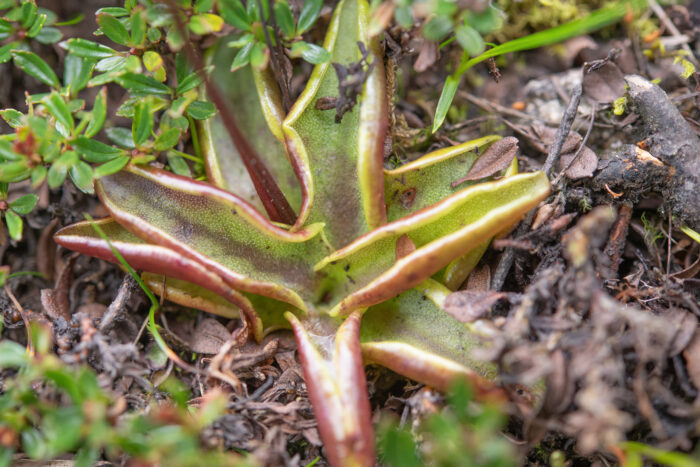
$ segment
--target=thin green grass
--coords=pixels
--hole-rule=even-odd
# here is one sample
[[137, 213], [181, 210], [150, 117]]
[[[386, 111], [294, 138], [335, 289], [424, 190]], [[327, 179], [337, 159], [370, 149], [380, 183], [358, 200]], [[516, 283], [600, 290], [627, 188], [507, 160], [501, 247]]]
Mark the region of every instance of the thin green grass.
[[443, 123], [456, 93], [462, 75], [473, 66], [486, 60], [508, 53], [523, 51], [557, 43], [581, 35], [590, 33], [615, 23], [619, 21], [631, 12], [636, 13], [646, 8], [646, 0], [628, 0], [617, 2], [597, 10], [587, 16], [556, 27], [513, 40], [494, 47], [475, 57], [470, 58], [465, 54], [460, 65], [454, 73], [447, 78], [437, 106], [432, 132], [437, 131]]

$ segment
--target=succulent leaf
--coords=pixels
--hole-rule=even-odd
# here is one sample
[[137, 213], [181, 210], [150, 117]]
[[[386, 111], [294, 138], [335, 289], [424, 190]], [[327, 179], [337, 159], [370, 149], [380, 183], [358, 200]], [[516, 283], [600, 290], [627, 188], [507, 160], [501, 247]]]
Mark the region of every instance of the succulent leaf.
[[251, 303], [245, 296], [233, 289], [218, 275], [196, 261], [181, 255], [168, 248], [147, 243], [129, 232], [111, 218], [100, 219], [100, 220], [80, 222], [64, 228], [55, 234], [54, 239], [60, 245], [72, 250], [112, 262], [119, 263], [109, 245], [96, 231], [91, 224], [97, 223], [110, 240], [111, 244], [134, 268], [167, 275], [172, 278], [203, 287], [214, 292], [236, 306], [243, 312], [257, 339], [262, 337], [262, 323]]
[[478, 157], [476, 151], [500, 139], [498, 135], [490, 135], [458, 145], [437, 150], [427, 154], [411, 162], [392, 170], [385, 171], [385, 196], [387, 207], [387, 217], [390, 222], [397, 220], [435, 203], [465, 187], [452, 188], [451, 182], [462, 174], [466, 174], [470, 169]]
[[375, 463], [374, 440], [366, 382], [359, 341], [361, 314], [357, 312], [347, 317], [337, 328], [326, 318], [325, 322], [307, 323], [307, 327], [324, 328], [319, 334], [312, 333], [291, 313], [287, 315], [296, 337], [305, 380], [321, 436], [325, 444], [330, 463], [335, 466], [369, 466]]
[[[298, 172], [307, 190], [298, 222], [322, 222], [326, 224], [325, 237], [334, 248], [341, 247], [385, 221], [384, 192], [382, 169], [384, 136], [387, 125], [387, 111], [383, 68], [377, 50], [376, 39], [370, 39], [367, 33], [369, 8], [365, 0], [340, 0], [331, 20], [323, 47], [331, 53], [331, 60], [315, 66], [306, 88], [285, 119], [283, 126], [290, 156], [303, 162]], [[346, 66], [362, 58], [358, 42], [366, 44], [373, 66], [362, 88], [363, 98], [336, 123], [336, 114], [331, 110], [318, 110], [317, 105], [320, 98], [339, 99], [339, 79], [331, 63]]]
[[450, 290], [436, 281], [428, 279], [415, 288], [405, 292], [392, 299], [368, 308], [364, 315], [361, 334], [362, 350], [366, 363], [376, 363], [391, 369], [396, 372], [444, 391], [455, 378], [467, 378], [481, 395], [502, 399], [505, 395], [493, 382], [497, 376], [495, 366], [474, 359], [471, 350], [485, 346], [485, 341], [469, 331], [452, 317], [442, 311], [441, 306]]
[[319, 224], [310, 225], [294, 234], [271, 223], [250, 205], [236, 196], [207, 184], [156, 169], [128, 166], [125, 170], [102, 178], [97, 183], [97, 193], [112, 217], [129, 231], [153, 244], [164, 246], [204, 266], [209, 270], [220, 275], [227, 284], [237, 290], [268, 296], [289, 303], [302, 310], [307, 309], [303, 299], [311, 299], [314, 286], [310, 271], [312, 259], [326, 248], [317, 234], [323, 226]]
[[[285, 115], [281, 102], [281, 96], [270, 70], [258, 70], [248, 66], [231, 74], [225, 67], [215, 67], [211, 79], [217, 83], [232, 83], [221, 87], [229, 103], [229, 107], [235, 118], [242, 133], [257, 152], [293, 209], [298, 213], [301, 207], [301, 189], [292, 166], [285, 153], [284, 138], [281, 125]], [[263, 213], [263, 206], [240, 154], [233, 143], [219, 115], [210, 119], [198, 122], [198, 127], [201, 147], [210, 183], [236, 194], [250, 203]], [[221, 42], [212, 53], [212, 63], [229, 63], [232, 59], [233, 50]]]
[[[198, 146], [204, 157], [210, 183], [199, 182], [161, 170], [130, 165], [96, 181], [96, 191], [112, 218], [98, 221], [110, 239], [109, 243], [96, 234], [88, 221], [59, 230], [55, 240], [65, 247], [114, 262], [111, 245], [134, 267], [145, 271], [143, 278], [157, 292], [178, 303], [228, 317], [243, 316], [259, 341], [268, 330], [291, 326], [295, 334], [310, 397], [331, 465], [374, 465], [374, 441], [362, 358], [443, 390], [456, 378], [470, 379], [480, 396], [503, 400], [506, 393], [494, 383], [496, 368], [475, 359], [470, 350], [485, 343], [477, 336], [478, 325], [463, 325], [441, 310], [446, 296], [460, 285], [482, 255], [493, 237], [512, 225], [550, 193], [549, 181], [543, 172], [518, 175], [515, 159], [500, 180], [477, 184], [472, 179], [458, 186], [452, 183], [468, 174], [482, 149], [501, 138], [491, 135], [428, 154], [395, 170], [383, 171], [383, 154], [388, 115], [382, 56], [377, 38], [368, 37], [369, 7], [365, 0], [339, 0], [323, 45], [332, 58], [316, 66], [304, 91], [286, 116], [270, 70], [243, 68], [231, 75], [220, 66], [212, 78], [219, 84], [232, 81], [225, 91], [231, 111], [198, 123]], [[479, 176], [491, 176], [508, 162], [494, 164], [485, 159]], [[214, 62], [231, 62], [229, 49], [220, 45], [214, 52]], [[299, 213], [295, 223], [290, 218], [292, 210]]]
[[[547, 196], [550, 189], [547, 177], [541, 172], [511, 176], [498, 181], [479, 184], [466, 188], [451, 196], [420, 211], [371, 231], [346, 247], [329, 255], [315, 266], [318, 271], [331, 263], [341, 263], [353, 273], [353, 285], [361, 287], [343, 299], [331, 310], [331, 314], [346, 314], [354, 310], [379, 303], [415, 286], [473, 248], [489, 239], [508, 225], [513, 223]], [[397, 260], [395, 256], [395, 243], [403, 235], [408, 235], [417, 247], [415, 251]]]

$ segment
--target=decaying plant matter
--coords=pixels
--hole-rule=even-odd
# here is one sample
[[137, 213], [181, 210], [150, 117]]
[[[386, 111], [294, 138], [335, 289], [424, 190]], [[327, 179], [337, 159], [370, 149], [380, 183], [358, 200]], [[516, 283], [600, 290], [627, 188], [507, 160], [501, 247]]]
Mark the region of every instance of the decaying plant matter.
[[[316, 66], [303, 93], [286, 116], [274, 81], [263, 71], [239, 70], [231, 78], [229, 96], [241, 129], [297, 215], [294, 225], [272, 222], [256, 206], [269, 207], [253, 196], [265, 192], [265, 185], [246, 176], [237, 153], [252, 149], [236, 140], [232, 148], [214, 121], [205, 122], [199, 130], [210, 182], [199, 182], [154, 168], [131, 166], [97, 181], [95, 189], [111, 217], [98, 221], [113, 245], [133, 267], [143, 270], [149, 284], [172, 300], [231, 317], [240, 315], [252, 336], [259, 341], [268, 330], [291, 325], [296, 336], [309, 393], [328, 456], [333, 465], [374, 465], [374, 441], [362, 362], [379, 363], [411, 378], [444, 390], [453, 378], [469, 378], [482, 396], [501, 398], [505, 393], [494, 383], [494, 369], [471, 358], [469, 350], [480, 342], [475, 334], [440, 309], [448, 293], [462, 282], [492, 237], [511, 226], [549, 194], [549, 183], [544, 173], [514, 174], [513, 165], [501, 179], [467, 186], [450, 184], [466, 175], [477, 157], [476, 152], [500, 138], [490, 136], [432, 153], [390, 172], [383, 169], [383, 151], [388, 117], [383, 67], [377, 43], [368, 36], [368, 6], [364, 0], [341, 0], [334, 14], [323, 46], [331, 53], [331, 61]], [[358, 42], [366, 43], [368, 68], [358, 103], [336, 124], [334, 111], [317, 109], [317, 100], [338, 97], [338, 79], [331, 62], [347, 68], [362, 58]], [[64, 247], [115, 262], [110, 246], [85, 222], [62, 229], [55, 238]], [[231, 303], [225, 306], [207, 291], [213, 291]]]

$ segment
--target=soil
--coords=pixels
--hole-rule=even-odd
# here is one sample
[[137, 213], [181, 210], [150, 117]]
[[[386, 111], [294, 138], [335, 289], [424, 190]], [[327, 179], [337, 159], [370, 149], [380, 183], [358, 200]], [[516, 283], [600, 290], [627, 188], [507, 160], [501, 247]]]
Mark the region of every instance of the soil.
[[[640, 52], [643, 39], [627, 39], [622, 30], [609, 31], [607, 40], [598, 36], [573, 39], [558, 49], [537, 50], [499, 61], [501, 80], [495, 80], [485, 64], [461, 85], [449, 121], [431, 137], [432, 116], [453, 54], [425, 49], [417, 35], [396, 30], [385, 42], [386, 61], [396, 96], [387, 149], [387, 164], [490, 133], [515, 136], [519, 142], [521, 171], [545, 169], [554, 179], [553, 195], [511, 233], [493, 243], [465, 287], [452, 315], [464, 321], [491, 318], [500, 328], [492, 345], [478, 356], [497, 363], [505, 383], [530, 384], [545, 379], [548, 388], [539, 410], [513, 417], [507, 433], [530, 465], [548, 464], [550, 452], [561, 450], [573, 465], [605, 465], [621, 461], [617, 443], [629, 439], [666, 449], [692, 452], [696, 448], [700, 381], [700, 244], [679, 230], [684, 224], [700, 232], [700, 74], [684, 79], [672, 56], [650, 58]], [[170, 374], [176, 374], [198, 397], [216, 383], [150, 358], [154, 342], [143, 328], [149, 304], [138, 288], [117, 266], [58, 249], [50, 237], [58, 228], [82, 219], [86, 211], [95, 217], [105, 214], [98, 202], [66, 183], [61, 190], [42, 190], [38, 209], [28, 217], [23, 242], [0, 241], [0, 263], [16, 271], [40, 271], [45, 277], [21, 276], [8, 281], [8, 289], [29, 315], [52, 322], [57, 354], [66, 362], [89, 365], [99, 372], [101, 384], [127, 399], [131, 410], [142, 410], [157, 394], [153, 389]], [[199, 368], [218, 354], [219, 364], [242, 383], [242, 394], [230, 393], [236, 410], [218, 420], [202, 436], [213, 444], [253, 452], [265, 465], [305, 465], [323, 454], [291, 335], [281, 333], [270, 336], [260, 345], [245, 344], [224, 355], [219, 352], [237, 323], [165, 303], [159, 318], [171, 345]], [[395, 413], [410, 425], [445, 402], [421, 403], [426, 389], [386, 370], [370, 367], [368, 379], [373, 411]], [[63, 19], [83, 13], [86, 19], [68, 33], [90, 37], [94, 10], [120, 1], [45, 1]], [[0, 108], [23, 108], [21, 91], [38, 85], [8, 64], [1, 65]], [[679, 5], [665, 11], [691, 49], [700, 45], [699, 13]], [[0, 290], [0, 308], [4, 317], [3, 337], [26, 344], [24, 324], [8, 293]], [[623, 93], [629, 87], [628, 110], [621, 116], [613, 115], [611, 102]], [[60, 63], [64, 51], [47, 47], [43, 56]], [[86, 322], [93, 329], [90, 343], [81, 340]], [[678, 38], [662, 25], [663, 38]]]

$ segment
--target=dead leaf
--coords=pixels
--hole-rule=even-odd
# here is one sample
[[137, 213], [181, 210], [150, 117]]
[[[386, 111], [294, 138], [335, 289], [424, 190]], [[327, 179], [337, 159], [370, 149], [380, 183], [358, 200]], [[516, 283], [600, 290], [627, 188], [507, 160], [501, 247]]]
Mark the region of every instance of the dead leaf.
[[215, 319], [211, 318], [206, 318], [199, 323], [195, 329], [191, 339], [189, 345], [193, 352], [204, 354], [217, 354], [224, 343], [231, 338], [231, 333], [227, 330], [225, 326]]
[[694, 314], [677, 308], [671, 308], [664, 317], [667, 320], [669, 329], [675, 328], [676, 331], [671, 343], [671, 347], [669, 351], [669, 356], [674, 356], [678, 354], [689, 345], [694, 336], [695, 331], [698, 325], [698, 321]]
[[484, 265], [479, 267], [472, 271], [468, 277], [466, 285], [465, 290], [474, 291], [488, 291], [490, 287], [491, 273], [490, 267], [488, 265]]
[[686, 361], [687, 369], [689, 377], [696, 389], [700, 388], [700, 333], [696, 330], [690, 343], [683, 352], [683, 355]]
[[593, 151], [585, 145], [574, 159], [574, 153], [563, 154], [560, 159], [560, 170], [564, 170], [567, 177], [572, 180], [577, 180], [583, 178], [587, 178], [591, 177], [597, 168], [598, 164], [598, 158], [594, 151]]
[[436, 42], [425, 40], [422, 45], [421, 49], [417, 58], [414, 64], [414, 70], [419, 73], [426, 71], [430, 67], [437, 61], [438, 55], [438, 45]]
[[448, 296], [443, 307], [445, 311], [458, 321], [466, 323], [473, 322], [487, 314], [498, 301], [508, 297], [508, 293], [490, 290], [486, 291], [474, 291], [466, 290], [452, 293]]
[[[556, 135], [557, 129], [553, 128], [537, 123], [530, 125], [516, 125], [505, 121], [506, 125], [509, 126], [512, 130], [526, 138], [532, 146], [543, 154], [547, 154]], [[583, 138], [576, 132], [570, 131], [565, 140], [560, 152], [563, 154], [576, 151]]]
[[406, 256], [416, 250], [416, 246], [414, 242], [405, 233], [397, 239], [395, 247], [395, 251], [396, 261]]
[[56, 249], [56, 244], [53, 240], [53, 234], [57, 231], [58, 218], [54, 218], [42, 231], [37, 245], [36, 256], [37, 269], [45, 277], [47, 281], [52, 281], [54, 278], [54, 272]]
[[554, 214], [556, 203], [547, 203], [538, 208], [531, 226], [531, 230], [535, 230], [545, 224], [549, 220], [551, 219]]
[[73, 278], [73, 266], [80, 254], [72, 254], [65, 263], [59, 275], [54, 289], [45, 289], [41, 290], [41, 300], [45, 313], [54, 321], [61, 317], [67, 321], [71, 321], [71, 314], [69, 298], [69, 293]]
[[482, 179], [493, 175], [509, 166], [518, 151], [518, 140], [514, 137], [506, 137], [492, 144], [476, 161], [469, 171], [467, 175], [451, 183], [452, 189], [466, 181]]
[[588, 71], [584, 71], [583, 82], [583, 89], [587, 96], [597, 102], [606, 103], [612, 102], [621, 97], [625, 92], [625, 83], [623, 74], [617, 66], [607, 59], [603, 59], [605, 63]]
[[672, 277], [680, 279], [688, 279], [693, 277], [700, 272], [700, 255], [691, 265], [684, 269], [671, 275]]

